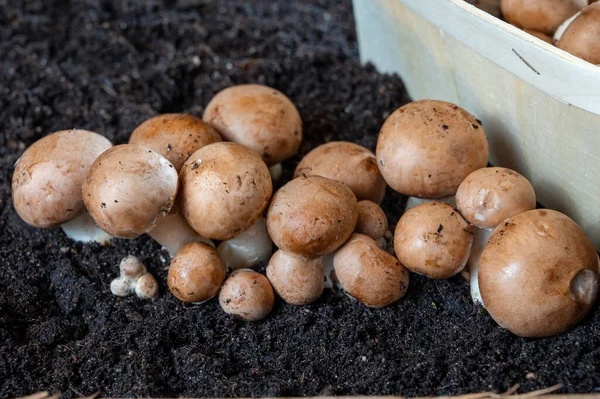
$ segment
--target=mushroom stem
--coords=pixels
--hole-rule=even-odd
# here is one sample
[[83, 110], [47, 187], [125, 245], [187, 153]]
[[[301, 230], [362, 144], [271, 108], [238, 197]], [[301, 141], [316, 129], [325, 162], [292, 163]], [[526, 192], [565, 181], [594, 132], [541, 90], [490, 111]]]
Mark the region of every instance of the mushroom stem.
[[68, 238], [78, 242], [96, 242], [102, 245], [108, 245], [113, 237], [101, 229], [87, 212], [83, 212], [81, 215], [69, 221], [62, 224], [61, 227]]
[[147, 234], [161, 245], [173, 256], [183, 247], [187, 244], [195, 242], [202, 242], [215, 247], [212, 241], [201, 236], [193, 229], [190, 226], [180, 213], [178, 207], [174, 206], [166, 216], [159, 220], [156, 226]]
[[583, 269], [574, 276], [569, 285], [569, 290], [571, 299], [576, 302], [585, 305], [590, 305], [594, 303], [598, 294], [598, 273], [589, 269]]
[[487, 242], [493, 231], [493, 229], [488, 229], [476, 228], [474, 233], [473, 242], [469, 259], [467, 264], [470, 272], [470, 288], [472, 299], [475, 304], [479, 304], [485, 307], [479, 289], [478, 272], [480, 257]]
[[269, 167], [269, 171], [272, 179], [273, 181], [277, 181], [281, 179], [283, 172], [282, 165], [283, 164], [279, 163]]
[[266, 218], [260, 216], [254, 224], [234, 238], [221, 242], [218, 247], [219, 254], [225, 263], [228, 269], [233, 270], [250, 267], [270, 259], [272, 252], [272, 242], [267, 230]]
[[438, 202], [442, 202], [447, 204], [453, 207], [456, 207], [455, 196], [452, 196], [440, 199], [429, 199], [414, 197], [410, 196], [412, 197], [408, 197], [407, 204], [406, 202], [405, 212], [414, 207], [423, 203], [434, 201]]
[[337, 290], [341, 289], [341, 286], [335, 272], [333, 260], [335, 255], [338, 251], [334, 251], [334, 252], [323, 256], [322, 259], [323, 269], [325, 278], [324, 287], [330, 289]]
[[581, 14], [581, 10], [574, 15], [568, 19], [566, 20], [559, 26], [554, 34], [553, 39], [553, 43], [556, 47], [557, 46], [564, 33], [572, 22]]

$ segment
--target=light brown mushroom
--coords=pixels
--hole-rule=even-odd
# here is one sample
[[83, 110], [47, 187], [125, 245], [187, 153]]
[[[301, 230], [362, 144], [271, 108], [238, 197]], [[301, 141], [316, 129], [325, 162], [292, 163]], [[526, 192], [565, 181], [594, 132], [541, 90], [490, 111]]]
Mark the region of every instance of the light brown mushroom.
[[581, 10], [582, 6], [581, 2], [576, 0], [501, 0], [501, 9], [506, 21], [514, 25], [524, 29], [531, 29], [548, 35], [552, 35], [562, 22]]
[[551, 210], [533, 210], [511, 217], [495, 229], [481, 256], [479, 268], [479, 287], [487, 310], [499, 325], [517, 335], [525, 337], [542, 337], [560, 334], [577, 324], [591, 308], [597, 297], [599, 260], [598, 255], [593, 245], [576, 223], [565, 215]]
[[168, 285], [172, 293], [181, 301], [199, 303], [207, 301], [217, 294], [224, 281], [226, 273], [226, 268], [225, 264], [219, 256], [216, 249], [205, 243], [196, 242], [185, 245], [175, 256], [170, 265], [168, 275]]
[[375, 240], [382, 239], [388, 230], [388, 222], [387, 217], [381, 207], [375, 203], [367, 200], [357, 202], [358, 212], [358, 218], [355, 230], [356, 233], [364, 234], [369, 236]]
[[145, 121], [134, 130], [129, 140], [129, 144], [137, 144], [148, 148], [162, 155], [172, 163], [177, 171], [179, 171], [189, 156], [199, 149], [209, 144], [222, 141], [221, 137], [214, 128], [204, 122], [199, 118], [186, 114], [164, 114], [149, 119]]
[[343, 244], [350, 236], [354, 230], [358, 217], [358, 210], [356, 197], [348, 187], [342, 183], [319, 176], [309, 176], [294, 179], [277, 191], [273, 198], [267, 214], [267, 223], [269, 234], [276, 245], [282, 250], [312, 258], [333, 252]]
[[[99, 134], [88, 131], [75, 129], [56, 132], [37, 141], [26, 150], [16, 164], [12, 181], [12, 200], [17, 213], [26, 223], [39, 228], [48, 228], [72, 222], [65, 231], [69, 237], [83, 241], [98, 240], [104, 243], [110, 238], [101, 234], [96, 237], [97, 229], [93, 223], [88, 223], [89, 217], [86, 213], [81, 191], [90, 166], [97, 157], [112, 146], [111, 142]], [[77, 237], [88, 229], [88, 236]]]
[[219, 302], [222, 309], [227, 313], [247, 321], [258, 321], [263, 319], [272, 311], [274, 304], [274, 292], [269, 281], [265, 276], [250, 269], [238, 269], [232, 273], [223, 286], [219, 296]]
[[369, 200], [380, 205], [385, 195], [386, 184], [377, 166], [376, 155], [363, 146], [349, 142], [338, 141], [326, 143], [315, 148], [302, 158], [295, 171], [294, 177], [316, 175], [324, 177], [344, 183], [353, 191], [358, 200]]
[[432, 100], [422, 100], [405, 105], [390, 115], [384, 124], [378, 138], [376, 154], [379, 168], [386, 182], [396, 191], [407, 196], [429, 199], [440, 199], [454, 195], [459, 185], [468, 174], [475, 170], [486, 166], [488, 159], [488, 144], [483, 128], [471, 114], [456, 105], [447, 102]]
[[482, 303], [478, 286], [478, 264], [481, 253], [493, 229], [506, 219], [517, 214], [534, 209], [536, 205], [536, 194], [530, 182], [520, 174], [510, 169], [498, 167], [481, 168], [471, 173], [461, 184], [456, 194], [456, 206], [466, 220], [475, 226], [474, 238], [468, 263], [470, 274], [471, 294], [475, 303]]
[[600, 3], [594, 3], [583, 10], [568, 26], [558, 42], [558, 47], [584, 60], [596, 65], [600, 64]]
[[355, 233], [336, 253], [333, 260], [335, 272], [341, 286], [348, 294], [368, 307], [381, 308], [390, 305], [404, 296], [407, 290], [409, 282], [409, 273], [400, 263], [397, 259], [385, 251], [379, 248], [377, 244], [372, 238], [365, 235]]
[[315, 302], [321, 295], [324, 289], [324, 275], [322, 261], [322, 257], [311, 259], [279, 250], [274, 253], [269, 262], [266, 270], [266, 274], [275, 291], [285, 302], [295, 305], [306, 305]]
[[203, 236], [211, 239], [226, 240], [230, 239], [251, 227], [264, 212], [272, 195], [272, 183], [268, 168], [259, 156], [240, 144], [229, 142], [220, 142], [203, 147], [192, 155], [186, 162], [180, 172], [179, 204], [183, 215], [193, 229]]
[[462, 271], [468, 259], [473, 239], [473, 227], [464, 219], [460, 213], [447, 204], [439, 202], [428, 202], [419, 205], [404, 213], [397, 225], [394, 236], [394, 244], [396, 255], [402, 264], [411, 271], [436, 279], [448, 278]]
[[254, 84], [244, 84], [227, 88], [217, 93], [207, 106], [203, 116], [203, 120], [215, 127], [224, 139], [242, 144], [262, 156], [267, 165], [272, 166], [279, 163], [295, 154], [299, 148], [302, 138], [302, 123], [301, 118], [294, 104], [281, 92], [266, 86]]

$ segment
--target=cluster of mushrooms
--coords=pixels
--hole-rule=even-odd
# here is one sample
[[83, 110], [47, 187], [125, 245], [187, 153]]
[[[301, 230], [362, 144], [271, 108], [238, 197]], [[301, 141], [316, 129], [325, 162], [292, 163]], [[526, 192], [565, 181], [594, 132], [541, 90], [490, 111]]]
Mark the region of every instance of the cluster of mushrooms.
[[595, 65], [600, 65], [600, 4], [595, 0], [466, 0], [498, 17], [502, 15], [507, 22], [548, 43], [553, 45]]
[[[482, 125], [467, 111], [454, 104], [432, 100], [416, 101], [398, 109], [386, 119], [378, 138], [376, 153], [351, 142], [330, 142], [314, 148], [298, 164], [293, 178], [273, 194], [273, 181], [282, 178], [281, 162], [296, 153], [302, 140], [302, 122], [296, 107], [283, 93], [262, 85], [237, 85], [219, 92], [209, 103], [201, 119], [185, 114], [166, 114], [144, 121], [132, 134], [128, 144], [114, 146], [99, 134], [80, 130], [59, 131], [41, 139], [26, 150], [15, 167], [12, 188], [14, 206], [22, 219], [35, 227], [46, 228], [61, 225], [69, 237], [83, 241], [107, 242], [113, 237], [132, 239], [146, 233], [172, 254], [167, 281], [171, 293], [183, 302], [202, 303], [218, 295], [222, 310], [245, 320], [256, 321], [268, 316], [273, 307], [276, 294], [289, 304], [304, 305], [317, 301], [325, 288], [339, 289], [368, 307], [383, 308], [403, 298], [409, 285], [409, 271], [435, 279], [445, 279], [462, 272], [470, 282], [473, 300], [483, 305], [500, 325], [521, 336], [536, 337], [558, 334], [577, 324], [589, 310], [597, 297], [599, 259], [594, 246], [572, 219], [556, 211], [536, 208], [536, 193], [525, 177], [507, 168], [488, 167], [488, 144]], [[135, 258], [127, 258], [120, 265], [121, 276], [110, 284], [114, 294], [153, 298], [158, 294], [158, 283]], [[381, 204], [388, 187], [410, 198], [392, 236]], [[250, 268], [267, 261], [266, 276]]]

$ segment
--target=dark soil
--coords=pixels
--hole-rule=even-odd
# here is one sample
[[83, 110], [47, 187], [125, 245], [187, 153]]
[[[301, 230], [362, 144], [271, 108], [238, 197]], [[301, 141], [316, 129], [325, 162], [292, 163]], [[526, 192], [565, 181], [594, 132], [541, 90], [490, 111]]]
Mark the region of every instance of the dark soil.
[[[407, 297], [385, 310], [370, 310], [346, 297], [327, 293], [314, 305], [299, 308], [278, 302], [272, 316], [260, 323], [243, 323], [223, 314], [215, 300], [201, 306], [185, 306], [169, 293], [165, 283], [168, 255], [149, 239], [116, 240], [109, 246], [73, 244], [59, 229], [35, 230], [20, 220], [11, 206], [10, 185], [13, 165], [25, 147], [49, 132], [75, 127], [98, 131], [117, 143], [124, 143], [135, 126], [154, 114], [183, 111], [199, 115], [214, 93], [228, 85], [255, 81], [281, 89], [297, 104], [306, 126], [302, 153], [327, 140], [352, 140], [373, 149], [378, 131], [387, 114], [408, 101], [401, 79], [359, 64], [351, 1], [81, 0], [0, 0], [0, 288], [0, 398], [47, 390], [60, 390], [70, 397], [101, 391], [103, 396], [244, 396], [368, 394], [437, 395], [489, 390], [504, 391], [519, 382], [522, 392], [561, 383], [567, 392], [592, 392], [600, 389], [600, 314], [596, 311], [575, 329], [557, 338], [532, 340], [518, 338], [496, 326], [484, 310], [471, 303], [467, 284], [459, 277], [437, 282], [413, 275]], [[117, 273], [119, 260], [129, 253], [139, 256], [159, 279], [162, 295], [155, 301], [114, 298], [107, 286]], [[389, 191], [384, 206], [393, 224], [398, 220], [403, 198]], [[285, 163], [288, 177], [301, 155]]]

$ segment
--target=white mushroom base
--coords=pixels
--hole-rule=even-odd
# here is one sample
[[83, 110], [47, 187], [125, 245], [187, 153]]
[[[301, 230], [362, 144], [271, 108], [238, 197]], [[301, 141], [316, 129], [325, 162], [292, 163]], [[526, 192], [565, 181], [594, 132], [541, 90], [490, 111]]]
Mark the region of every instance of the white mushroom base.
[[480, 293], [478, 281], [478, 268], [481, 255], [486, 244], [494, 229], [485, 229], [477, 228], [474, 234], [472, 247], [468, 262], [467, 262], [470, 272], [470, 286], [471, 296], [474, 303], [479, 304], [485, 307]]
[[[564, 33], [575, 18], [576, 19], [581, 13], [581, 11], [580, 11], [562, 23], [557, 29], [553, 37], [553, 43], [556, 47], [557, 46]], [[586, 3], [585, 5], [581, 5], [582, 8], [588, 5]], [[584, 2], [587, 3], [587, 1]]]
[[170, 213], [160, 220], [156, 225], [148, 234], [150, 236], [167, 250], [173, 256], [184, 246], [193, 242], [203, 242], [214, 247], [214, 243], [210, 240], [205, 238], [200, 235], [191, 227], [180, 213], [178, 209], [172, 209]]
[[282, 165], [283, 164], [279, 163], [269, 167], [269, 170], [272, 180], [277, 181], [282, 177], [283, 173]]
[[421, 204], [434, 201], [441, 202], [445, 203], [455, 208], [456, 207], [455, 196], [451, 196], [449, 197], [438, 199], [428, 199], [413, 197], [408, 197], [407, 203], [405, 208], [405, 212], [414, 207]]
[[247, 268], [268, 260], [271, 256], [273, 243], [268, 233], [266, 221], [265, 217], [260, 217], [252, 226], [232, 239], [221, 242], [217, 249], [219, 254], [229, 270], [234, 270], [242, 268]]
[[75, 241], [87, 243], [92, 242], [96, 242], [102, 245], [108, 245], [113, 237], [101, 229], [87, 212], [84, 213], [72, 220], [61, 225], [61, 227], [67, 237]]

